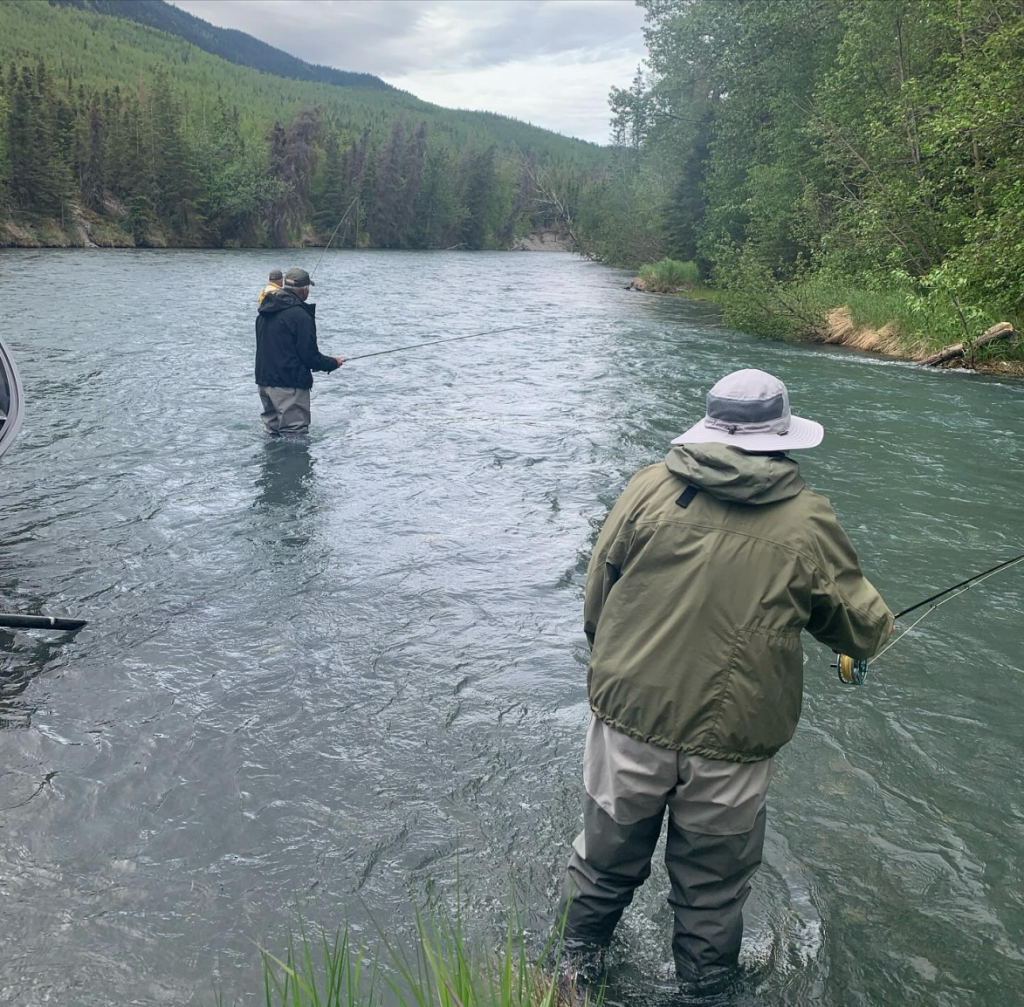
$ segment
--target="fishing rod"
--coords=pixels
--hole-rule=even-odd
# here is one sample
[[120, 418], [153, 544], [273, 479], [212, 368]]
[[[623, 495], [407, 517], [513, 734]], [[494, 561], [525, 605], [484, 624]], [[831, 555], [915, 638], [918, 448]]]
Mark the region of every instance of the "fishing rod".
[[946, 595], [961, 588], [966, 588], [976, 582], [1002, 570], [1024, 561], [1024, 554], [1009, 560], [1005, 561], [981, 573], [975, 575], [955, 585], [937, 593], [897, 613], [894, 618], [897, 620]]
[[345, 212], [339, 221], [323, 250], [313, 269], [309, 274], [311, 279], [319, 266], [339, 230], [358, 200], [358, 194], [353, 198]]
[[863, 683], [867, 676], [869, 664], [879, 659], [937, 609], [948, 602], [970, 590], [973, 585], [980, 583], [997, 574], [1024, 562], [1023, 553], [962, 581], [902, 610], [894, 616], [894, 628], [895, 621], [926, 606], [930, 606], [926, 611], [895, 639], [888, 643], [870, 662], [865, 659], [855, 659], [845, 655], [837, 655], [837, 660], [831, 667], [836, 668], [840, 681], [845, 684], [859, 685]]
[[512, 326], [469, 334], [432, 340], [354, 356], [345, 358], [346, 363], [353, 361], [416, 349], [437, 344], [482, 337], [515, 330], [522, 331], [539, 328], [539, 325], [525, 327], [519, 326]]
[[6, 613], [0, 613], [0, 628], [52, 629], [70, 631], [78, 630], [87, 625], [87, 620], [46, 616], [35, 616]]
[[[530, 331], [542, 327], [539, 325], [531, 326], [513, 326], [464, 335], [444, 338], [403, 346], [345, 358], [346, 363], [352, 361], [414, 349], [449, 342], [482, 337], [515, 330], [524, 331]], [[679, 345], [681, 341], [661, 339], [657, 337], [651, 337], [655, 341], [671, 342]]]

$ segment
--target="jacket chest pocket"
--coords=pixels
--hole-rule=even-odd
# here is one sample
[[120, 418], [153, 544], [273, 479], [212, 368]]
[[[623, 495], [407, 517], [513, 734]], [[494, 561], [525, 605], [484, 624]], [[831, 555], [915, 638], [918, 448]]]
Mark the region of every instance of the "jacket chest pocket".
[[747, 627], [738, 631], [726, 673], [717, 715], [712, 732], [716, 745], [724, 751], [749, 758], [767, 758], [791, 739], [798, 723], [802, 706], [803, 674], [803, 655], [798, 631], [782, 632], [756, 627]]

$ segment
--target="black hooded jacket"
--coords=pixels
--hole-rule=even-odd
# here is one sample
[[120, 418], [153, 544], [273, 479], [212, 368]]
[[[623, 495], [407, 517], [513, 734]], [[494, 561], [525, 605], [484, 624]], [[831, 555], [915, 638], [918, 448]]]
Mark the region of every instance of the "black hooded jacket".
[[291, 388], [311, 388], [313, 383], [312, 370], [331, 372], [339, 366], [335, 358], [320, 354], [317, 343], [315, 317], [315, 304], [304, 303], [291, 290], [281, 289], [267, 295], [259, 307], [256, 322], [256, 346], [255, 377], [256, 385]]

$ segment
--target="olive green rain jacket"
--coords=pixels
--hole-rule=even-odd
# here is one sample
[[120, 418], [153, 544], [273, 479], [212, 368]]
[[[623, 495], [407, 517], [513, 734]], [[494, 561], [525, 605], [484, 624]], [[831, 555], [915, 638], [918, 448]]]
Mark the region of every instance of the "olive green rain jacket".
[[856, 553], [826, 498], [807, 488], [793, 459], [782, 455], [752, 455], [721, 444], [695, 444], [674, 448], [663, 462], [637, 472], [611, 511], [600, 534], [588, 568], [584, 627], [592, 648], [587, 682], [593, 713], [610, 726], [640, 740], [712, 759], [745, 762], [767, 759], [792, 738], [801, 714], [803, 658], [800, 635], [804, 628], [825, 645], [856, 658], [872, 657], [892, 633], [893, 617], [877, 591], [861, 572]]

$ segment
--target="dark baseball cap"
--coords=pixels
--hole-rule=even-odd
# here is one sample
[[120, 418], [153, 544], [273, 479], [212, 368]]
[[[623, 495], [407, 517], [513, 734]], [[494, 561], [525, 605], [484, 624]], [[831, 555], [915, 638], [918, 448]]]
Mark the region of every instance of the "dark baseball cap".
[[272, 281], [278, 281], [282, 279], [282, 271], [278, 269], [270, 270], [269, 279]]
[[291, 287], [300, 288], [315, 285], [306, 270], [299, 268], [292, 268], [285, 273], [284, 282], [284, 287]]

